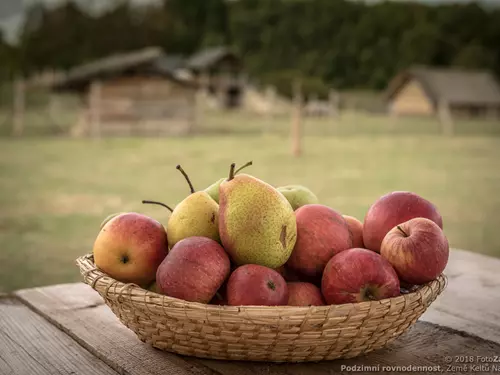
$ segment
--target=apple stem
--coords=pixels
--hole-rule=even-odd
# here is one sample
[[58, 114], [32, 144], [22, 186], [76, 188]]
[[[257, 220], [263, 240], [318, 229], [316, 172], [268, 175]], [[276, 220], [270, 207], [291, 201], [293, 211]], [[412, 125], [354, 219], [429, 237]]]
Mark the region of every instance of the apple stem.
[[171, 212], [173, 212], [173, 209], [167, 205], [163, 203], [155, 201], [147, 200], [142, 200], [142, 203], [145, 204], [151, 204], [160, 205], [166, 208]]
[[247, 167], [252, 165], [253, 163], [254, 162], [250, 161], [248, 162], [239, 168], [234, 172], [234, 176], [235, 175], [243, 169]]
[[366, 298], [367, 298], [372, 301], [373, 301], [377, 300], [373, 294], [372, 293], [370, 289], [366, 289], [365, 294]]
[[229, 176], [227, 181], [231, 181], [234, 177], [235, 173], [235, 163], [232, 163], [230, 167]]
[[182, 168], [180, 165], [177, 165], [176, 168], [178, 170], [182, 173], [186, 180], [190, 188], [191, 194], [196, 192], [187, 174]]
[[407, 233], [401, 228], [402, 227], [398, 225], [397, 228], [403, 233], [405, 237], [409, 237]]
[[276, 286], [274, 282], [270, 280], [269, 280], [267, 284], [268, 286], [271, 290], [275, 290], [276, 288]]

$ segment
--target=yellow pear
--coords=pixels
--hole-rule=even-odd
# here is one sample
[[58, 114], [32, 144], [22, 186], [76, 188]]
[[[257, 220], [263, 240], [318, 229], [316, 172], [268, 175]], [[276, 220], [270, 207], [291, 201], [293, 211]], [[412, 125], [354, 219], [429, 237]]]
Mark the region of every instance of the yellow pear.
[[189, 177], [179, 164], [176, 168], [183, 174], [190, 187], [191, 193], [172, 210], [163, 203], [152, 201], [142, 201], [145, 203], [159, 204], [167, 208], [172, 212], [167, 223], [167, 234], [169, 249], [182, 239], [194, 236], [200, 236], [210, 238], [216, 241], [220, 241], [218, 224], [219, 218], [218, 210], [220, 206], [204, 191], [195, 191]]

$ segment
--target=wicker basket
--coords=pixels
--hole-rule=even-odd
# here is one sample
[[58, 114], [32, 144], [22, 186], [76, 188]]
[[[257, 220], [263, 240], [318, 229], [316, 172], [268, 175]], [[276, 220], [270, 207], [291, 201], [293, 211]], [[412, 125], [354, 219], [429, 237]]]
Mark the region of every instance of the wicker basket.
[[124, 325], [136, 333], [140, 340], [162, 350], [195, 357], [219, 359], [282, 362], [302, 362], [351, 358], [383, 347], [407, 330], [424, 312], [446, 286], [446, 279], [444, 275], [411, 293], [380, 301], [313, 307], [260, 307], [256, 306], [242, 307], [219, 306], [188, 302], [147, 291], [134, 284], [124, 284], [113, 279], [96, 268], [91, 254], [77, 258], [77, 263], [86, 283], [96, 290]]

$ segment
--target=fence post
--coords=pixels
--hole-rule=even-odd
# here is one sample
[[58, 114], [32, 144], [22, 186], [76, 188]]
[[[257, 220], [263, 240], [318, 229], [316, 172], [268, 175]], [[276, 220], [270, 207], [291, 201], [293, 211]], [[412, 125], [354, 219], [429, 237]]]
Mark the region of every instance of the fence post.
[[340, 98], [339, 94], [336, 90], [332, 89], [329, 92], [328, 99], [332, 116], [336, 119], [340, 117], [340, 109], [339, 111], [340, 103]]
[[101, 104], [101, 84], [97, 81], [93, 81], [90, 87], [89, 94], [89, 112], [90, 130], [92, 137], [96, 138], [100, 138], [101, 134], [101, 120], [100, 116]]
[[452, 117], [450, 111], [449, 105], [447, 101], [443, 99], [438, 102], [438, 114], [442, 127], [442, 131], [443, 135], [448, 136], [452, 136], [454, 132], [454, 126]]
[[296, 80], [293, 84], [293, 96], [294, 94], [293, 103], [291, 127], [292, 149], [292, 156], [298, 157], [302, 154], [301, 139], [302, 135], [301, 132], [303, 111], [302, 94], [302, 89], [300, 80]]
[[13, 136], [22, 136], [24, 129], [25, 100], [25, 91], [26, 87], [25, 82], [22, 77], [14, 81], [13, 88]]
[[206, 92], [201, 88], [197, 88], [194, 94], [194, 107], [195, 105], [194, 115], [188, 130], [188, 134], [191, 134], [197, 131], [201, 128], [203, 128], [205, 124], [205, 120], [204, 115], [205, 115], [204, 108]]
[[275, 107], [276, 95], [276, 90], [274, 86], [267, 86], [264, 93], [265, 97], [265, 103], [266, 105], [263, 112], [263, 117], [265, 118], [263, 130], [264, 133], [268, 134], [272, 131], [271, 127], [273, 123]]

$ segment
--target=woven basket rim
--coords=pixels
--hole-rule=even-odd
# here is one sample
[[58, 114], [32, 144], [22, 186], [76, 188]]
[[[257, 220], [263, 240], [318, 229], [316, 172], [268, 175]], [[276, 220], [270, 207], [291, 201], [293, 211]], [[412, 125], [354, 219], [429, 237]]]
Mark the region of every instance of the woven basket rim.
[[[316, 306], [270, 306], [250, 305], [236, 306], [207, 304], [196, 302], [192, 302], [161, 294], [145, 289], [134, 283], [126, 283], [119, 281], [108, 275], [97, 267], [94, 262], [92, 253], [88, 253], [77, 258], [76, 262], [84, 278], [84, 282], [89, 285], [94, 289], [99, 281], [106, 283], [108, 291], [112, 287], [119, 290], [118, 297], [126, 290], [128, 294], [135, 291], [141, 294], [152, 296], [161, 299], [163, 305], [169, 305], [172, 307], [176, 305], [181, 305], [185, 308], [204, 309], [215, 312], [222, 310], [238, 312], [245, 311], [268, 311], [305, 313], [311, 310], [316, 312], [327, 311], [337, 307], [348, 308], [371, 306], [385, 304], [401, 300], [412, 299], [418, 295], [421, 300], [425, 299], [424, 295], [428, 295], [425, 291], [430, 289], [432, 294], [439, 294], [446, 288], [448, 281], [447, 276], [443, 273], [435, 279], [427, 283], [418, 286], [416, 290], [409, 293], [402, 294], [398, 296], [374, 301]], [[88, 270], [84, 265], [91, 266]], [[107, 278], [107, 282], [102, 279]]]

